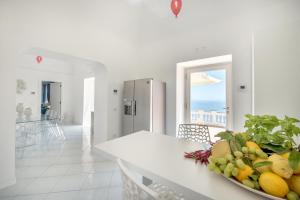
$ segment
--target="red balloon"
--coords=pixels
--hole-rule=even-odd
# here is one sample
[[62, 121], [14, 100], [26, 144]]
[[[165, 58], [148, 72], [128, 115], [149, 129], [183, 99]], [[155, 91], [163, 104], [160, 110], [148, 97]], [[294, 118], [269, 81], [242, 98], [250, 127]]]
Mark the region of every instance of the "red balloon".
[[37, 56], [36, 59], [37, 63], [40, 63], [42, 61], [42, 57], [41, 56]]
[[178, 17], [178, 15], [182, 7], [182, 0], [172, 0], [171, 5], [171, 9], [175, 16]]

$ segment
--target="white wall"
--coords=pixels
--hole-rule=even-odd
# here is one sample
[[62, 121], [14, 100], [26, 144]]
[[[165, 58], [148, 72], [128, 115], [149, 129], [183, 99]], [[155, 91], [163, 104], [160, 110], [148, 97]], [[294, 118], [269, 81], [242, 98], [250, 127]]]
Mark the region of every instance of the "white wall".
[[[16, 99], [16, 104], [20, 103], [24, 103], [24, 107], [31, 107], [33, 111], [32, 116], [36, 117], [40, 117], [41, 107], [41, 89], [42, 81], [62, 82], [62, 96], [61, 98], [62, 102], [62, 112], [61, 112], [65, 119], [64, 123], [74, 123], [75, 114], [73, 110], [76, 105], [74, 104], [72, 99], [73, 93], [72, 89], [73, 85], [73, 79], [74, 75], [71, 67], [68, 63], [60, 61], [46, 57], [43, 57], [43, 61], [39, 64], [35, 61], [35, 55], [24, 55], [21, 59], [20, 64], [16, 71], [16, 78], [24, 80], [26, 84], [27, 88], [22, 94], [17, 94]], [[36, 94], [32, 94], [33, 91]]]
[[[143, 31], [140, 39], [142, 43], [140, 52], [141, 54], [140, 65], [143, 66], [143, 71], [139, 71], [137, 76], [152, 77], [167, 81], [167, 133], [170, 135], [175, 135], [176, 109], [175, 100], [176, 78], [175, 80], [176, 63], [180, 62], [224, 55], [228, 54], [232, 54], [233, 64], [233, 130], [243, 130], [244, 119], [244, 115], [252, 112], [251, 106], [252, 102], [252, 35], [255, 30], [275, 24], [285, 23], [296, 20], [300, 18], [300, 2], [292, 0], [290, 1], [233, 1], [224, 1], [226, 2], [214, 1], [205, 2], [201, 1], [193, 1], [185, 2], [182, 12], [178, 19], [171, 17], [167, 14], [167, 3], [156, 0], [145, 2], [146, 6], [141, 19], [141, 26]], [[240, 91], [239, 85], [246, 85], [246, 90]], [[273, 34], [270, 30], [269, 34]]]
[[[251, 112], [251, 33], [239, 33], [233, 34], [230, 32], [221, 32], [217, 30], [212, 30], [207, 33], [193, 32], [195, 33], [184, 33], [180, 36], [170, 37], [168, 39], [147, 45], [143, 50], [143, 62], [146, 64], [148, 76], [152, 76], [167, 81], [167, 133], [171, 135], [176, 135], [176, 107], [174, 99], [176, 98], [176, 63], [184, 61], [193, 60], [224, 55], [232, 54], [233, 82], [233, 122], [235, 130], [240, 130], [243, 126], [244, 115]], [[197, 51], [194, 47], [200, 46], [205, 45], [206, 49]], [[239, 91], [239, 85], [246, 85], [247, 89], [244, 91]]]
[[[72, 61], [72, 62], [65, 58], [55, 58], [55, 56], [50, 57], [44, 56], [42, 62], [38, 64], [35, 59], [37, 55], [41, 55], [39, 53], [35, 54], [25, 54], [20, 57], [19, 63], [16, 72], [16, 78], [24, 80], [27, 87], [25, 91], [21, 94], [16, 94], [16, 104], [20, 103], [24, 103], [24, 107], [31, 107], [33, 111], [32, 117], [40, 117], [41, 101], [41, 87], [42, 81], [62, 82], [62, 114], [64, 118], [64, 123], [69, 124], [82, 124], [83, 110], [83, 97], [84, 87], [83, 89], [84, 81], [83, 83], [84, 78], [89, 77], [94, 75], [94, 70], [86, 64]], [[36, 94], [32, 94], [33, 91]]]
[[89, 78], [84, 79], [84, 93], [83, 110], [83, 126], [88, 127], [92, 126], [91, 125], [91, 112], [94, 112], [94, 104], [95, 82], [95, 78], [93, 77]]
[[[10, 58], [12, 58], [10, 48], [4, 48], [0, 45], [0, 52], [1, 50], [0, 58], [1, 62], [0, 69], [0, 103], [1, 120], [0, 121], [0, 158], [1, 162], [0, 169], [0, 188], [2, 188], [15, 183], [15, 168], [14, 170], [15, 162], [14, 156], [15, 154], [15, 136], [14, 132], [15, 128], [15, 91], [16, 83], [14, 78], [15, 76], [15, 70], [12, 66], [15, 64], [10, 62]], [[2, 43], [0, 36], [0, 44]]]
[[[112, 99], [109, 94], [108, 90], [109, 84], [106, 68], [102, 67], [96, 67], [95, 70], [95, 102], [94, 107], [95, 111], [94, 116], [94, 144], [96, 144], [107, 140], [110, 139], [110, 132], [108, 128], [110, 124], [109, 123], [110, 117], [109, 112], [110, 108], [108, 106], [110, 105], [108, 101], [112, 101]], [[117, 119], [115, 119], [116, 121], [117, 123]]]
[[273, 114], [281, 117], [288, 116], [295, 117], [300, 119], [300, 88], [299, 90], [300, 82], [300, 21], [292, 23], [279, 25], [265, 29], [258, 30], [255, 39], [255, 112], [258, 114]]
[[84, 99], [84, 80], [85, 78], [94, 77], [96, 76], [96, 73], [95, 68], [99, 67], [103, 67], [99, 62], [99, 66], [93, 66], [89, 64], [81, 64], [77, 63], [79, 64], [72, 65], [74, 71], [72, 80], [73, 88], [72, 86], [72, 91], [73, 95], [72, 96], [73, 107], [72, 107], [74, 115], [74, 120], [72, 121], [76, 124], [83, 124], [83, 115], [84, 109], [83, 111]]
[[[16, 88], [15, 71], [16, 61], [13, 59], [17, 56], [14, 52], [14, 46], [9, 46], [6, 38], [1, 35], [0, 40], [0, 92], [0, 109], [1, 113], [0, 128], [0, 158], [1, 162], [0, 171], [0, 188], [10, 185], [15, 183], [15, 147], [15, 108]], [[0, 12], [0, 25], [3, 21], [2, 12]]]
[[[108, 67], [109, 77], [103, 77], [103, 79], [109, 79], [110, 83], [106, 87], [121, 89], [123, 79], [129, 79], [131, 72], [126, 69], [135, 65], [136, 45], [138, 15], [140, 11], [129, 5], [124, 0], [112, 0], [108, 1], [100, 0], [94, 0], [87, 2], [83, 0], [74, 1], [68, 0], [39, 1], [39, 0], [20, 1], [16, 0], [4, 0], [0, 2], [0, 48], [1, 86], [1, 114], [6, 117], [0, 119], [0, 130], [6, 130], [1, 132], [0, 151], [1, 168], [0, 166], [0, 187], [14, 182], [14, 142], [15, 138], [14, 134], [15, 118], [15, 84], [16, 76], [15, 72], [17, 65], [16, 63], [24, 51], [33, 47], [37, 47], [67, 54], [83, 58], [87, 58], [104, 63]], [[117, 101], [118, 105], [112, 104], [110, 100], [109, 108], [104, 104], [104, 108], [96, 104], [102, 104], [102, 98], [96, 97], [96, 102], [95, 109], [99, 108], [103, 111], [98, 117], [95, 113], [95, 132], [106, 135], [95, 138], [95, 142], [107, 139], [107, 123], [110, 122], [109, 132], [116, 136], [120, 131], [120, 112], [119, 107], [121, 100], [121, 95], [115, 96], [110, 92], [110, 98]], [[96, 123], [108, 113], [110, 120], [104, 119], [105, 124]], [[105, 87], [100, 81], [99, 87]], [[100, 91], [104, 96], [104, 91]], [[106, 88], [106, 97], [108, 92]]]

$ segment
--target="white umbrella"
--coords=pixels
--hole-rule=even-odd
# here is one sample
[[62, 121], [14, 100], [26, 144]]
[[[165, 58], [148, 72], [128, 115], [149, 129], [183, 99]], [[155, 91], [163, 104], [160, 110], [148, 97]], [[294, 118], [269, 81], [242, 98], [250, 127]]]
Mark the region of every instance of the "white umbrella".
[[201, 86], [213, 84], [219, 83], [223, 80], [220, 80], [216, 78], [211, 76], [204, 72], [199, 72], [197, 73], [192, 73], [191, 76], [191, 85], [194, 86]]

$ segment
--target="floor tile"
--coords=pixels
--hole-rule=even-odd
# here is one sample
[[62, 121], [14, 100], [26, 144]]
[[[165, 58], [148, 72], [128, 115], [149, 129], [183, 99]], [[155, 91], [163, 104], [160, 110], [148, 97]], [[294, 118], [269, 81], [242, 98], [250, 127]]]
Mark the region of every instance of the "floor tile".
[[81, 163], [81, 157], [77, 155], [72, 155], [74, 156], [62, 156], [57, 160], [56, 164], [60, 165], [71, 164]]
[[82, 188], [83, 189], [91, 189], [95, 188], [108, 187], [110, 185], [110, 181], [112, 176], [112, 172], [100, 172], [102, 173], [88, 174], [83, 183]]
[[117, 186], [122, 186], [122, 181], [121, 174], [120, 170], [115, 170], [112, 175], [110, 186], [114, 187]]
[[68, 169], [66, 174], [68, 175], [72, 175], [84, 173], [95, 173], [96, 171], [95, 167], [95, 163], [81, 163], [77, 164], [71, 164], [69, 169]]
[[49, 167], [42, 175], [42, 177], [47, 177], [58, 176], [62, 176], [66, 175], [67, 170], [70, 168], [70, 165], [53, 165]]
[[122, 187], [110, 187], [108, 191], [108, 200], [121, 200], [123, 199], [122, 194]]
[[79, 174], [81, 175], [76, 175], [66, 176], [60, 177], [59, 180], [52, 190], [51, 192], [61, 192], [66, 191], [79, 190], [81, 187], [84, 180], [86, 176], [85, 174]]
[[17, 184], [0, 190], [0, 200], [66, 200], [70, 199], [75, 200], [104, 200], [111, 199], [116, 200], [121, 199], [120, 194], [120, 187], [121, 183], [119, 179], [119, 173], [116, 163], [108, 160], [92, 150], [89, 143], [89, 135], [85, 134], [88, 130], [83, 129], [79, 126], [62, 126], [67, 140], [57, 139], [50, 137], [45, 132], [41, 137], [41, 143], [27, 148], [16, 150], [16, 170]]
[[57, 158], [25, 158], [23, 159], [22, 159], [16, 162], [17, 166], [26, 166], [24, 167], [29, 166], [48, 166], [53, 164], [57, 162]]
[[38, 166], [34, 167], [32, 166], [30, 167], [25, 167], [17, 168], [16, 171], [16, 175], [17, 179], [24, 178], [33, 178], [41, 176], [41, 174], [42, 174], [47, 170], [48, 166]]
[[22, 192], [19, 194], [42, 194], [49, 193], [58, 182], [60, 178], [61, 177], [46, 177], [44, 178], [39, 178], [37, 179], [33, 182]]
[[24, 193], [24, 192], [28, 186], [29, 185], [36, 179], [25, 179], [17, 180], [17, 183], [14, 185], [8, 187], [1, 190], [0, 191], [0, 197], [4, 197], [13, 196], [19, 195], [20, 193]]
[[71, 166], [68, 170], [67, 174], [71, 174], [86, 173], [93, 173], [102, 172], [113, 171], [117, 168], [115, 163], [113, 163], [109, 161], [104, 161], [100, 162], [84, 163], [75, 164], [71, 164]]
[[14, 200], [43, 200], [49, 195], [47, 194], [41, 194], [37, 195], [28, 195], [18, 196], [13, 199]]
[[[46, 200], [79, 200], [79, 196], [80, 192], [78, 191], [67, 191], [69, 192], [64, 192], [52, 193], [48, 195], [45, 199]], [[83, 198], [82, 200], [84, 200]]]
[[98, 172], [113, 171], [117, 169], [118, 169], [118, 167], [116, 163], [112, 161], [105, 161], [101, 162], [95, 163], [95, 171]]
[[79, 199], [82, 200], [107, 200], [108, 196], [108, 189], [106, 188], [99, 188], [101, 189], [87, 190], [81, 190], [79, 195]]
[[0, 200], [15, 200], [15, 197], [0, 197]]

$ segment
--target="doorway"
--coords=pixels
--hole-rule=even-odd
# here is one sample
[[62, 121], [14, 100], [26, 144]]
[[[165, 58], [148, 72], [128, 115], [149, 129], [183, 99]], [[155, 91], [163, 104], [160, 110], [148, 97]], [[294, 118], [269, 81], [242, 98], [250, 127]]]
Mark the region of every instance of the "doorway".
[[232, 92], [232, 54], [207, 58], [177, 63], [176, 76], [176, 131], [178, 134], [178, 128], [180, 124], [195, 123], [206, 125], [209, 127], [209, 131], [212, 139], [214, 142], [214, 136], [221, 131], [228, 130], [232, 130], [233, 126]]
[[91, 78], [85, 78], [84, 81], [84, 92], [83, 117], [83, 126], [86, 127], [92, 127], [93, 125], [93, 119], [94, 107], [95, 89], [95, 78], [93, 77], [89, 77]]
[[62, 94], [61, 93], [62, 84], [59, 82], [46, 81], [42, 81], [42, 85], [41, 102], [41, 116], [45, 118], [53, 117], [57, 118], [61, 118], [61, 98]]
[[189, 123], [194, 123], [206, 125], [208, 126], [212, 135], [214, 135], [219, 132], [227, 129], [231, 129], [232, 120], [231, 101], [231, 90], [232, 92], [231, 83], [231, 64], [213, 64], [209, 65], [195, 67], [190, 69], [186, 69], [185, 74], [186, 78], [185, 89], [185, 104], [186, 102], [185, 111], [185, 121]]

